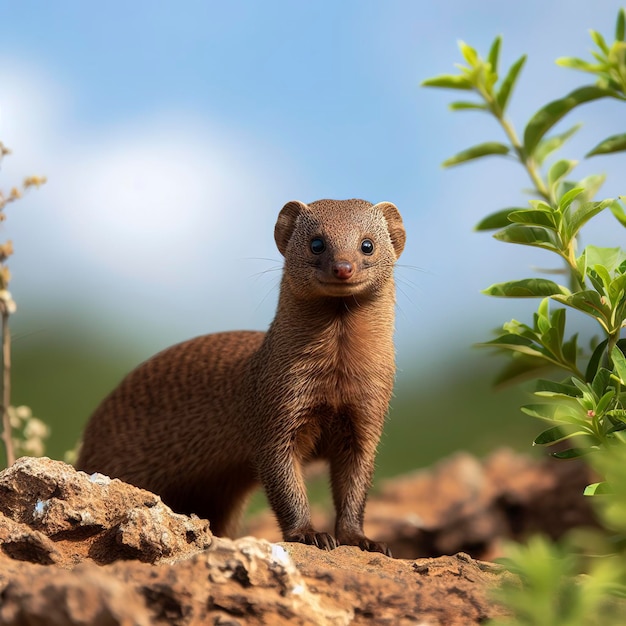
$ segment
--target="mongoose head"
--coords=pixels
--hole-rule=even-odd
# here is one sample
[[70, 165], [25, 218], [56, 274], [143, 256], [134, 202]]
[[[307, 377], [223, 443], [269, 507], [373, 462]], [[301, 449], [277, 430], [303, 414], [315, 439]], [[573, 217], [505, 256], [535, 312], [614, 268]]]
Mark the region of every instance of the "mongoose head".
[[394, 265], [404, 248], [406, 236], [401, 216], [393, 203], [383, 202], [374, 205], [364, 200], [352, 199], [348, 200], [320, 200], [307, 204], [297, 201], [288, 202], [282, 209], [278, 217], [274, 233], [278, 249], [285, 258], [284, 275], [287, 284], [295, 296], [302, 298], [359, 296], [374, 295], [392, 280]]

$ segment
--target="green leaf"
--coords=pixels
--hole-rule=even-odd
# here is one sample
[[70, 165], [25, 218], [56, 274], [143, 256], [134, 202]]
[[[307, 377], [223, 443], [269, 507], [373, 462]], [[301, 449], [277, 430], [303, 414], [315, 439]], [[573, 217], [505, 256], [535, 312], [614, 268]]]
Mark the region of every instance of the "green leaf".
[[534, 343], [537, 337], [536, 333], [533, 328], [514, 319], [508, 322], [504, 323], [502, 327], [503, 331], [508, 334], [518, 335], [527, 339]]
[[547, 347], [555, 354], [562, 357], [561, 350], [565, 330], [566, 316], [566, 310], [559, 308], [552, 312], [550, 319], [550, 328], [542, 333], [542, 343]]
[[574, 398], [580, 396], [580, 392], [576, 386], [544, 379], [539, 379], [536, 384], [536, 392], [542, 393], [543, 392], [556, 393], [569, 396]]
[[585, 434], [585, 431], [577, 430], [574, 428], [566, 428], [562, 426], [554, 426], [540, 433], [533, 441], [533, 445], [551, 445], [569, 438], [575, 435], [581, 435]]
[[588, 485], [584, 490], [583, 495], [587, 496], [606, 495], [614, 493], [608, 482], [599, 482]]
[[587, 86], [576, 89], [565, 97], [551, 102], [539, 110], [531, 119], [525, 128], [524, 137], [524, 148], [527, 155], [532, 155], [539, 142], [552, 127], [570, 111], [577, 106], [581, 104], [605, 97], [616, 97], [614, 92], [610, 90], [595, 86]]
[[598, 344], [598, 345], [593, 352], [586, 369], [585, 376], [585, 380], [590, 383], [595, 377], [601, 366], [605, 356], [608, 340], [605, 340]]
[[532, 226], [528, 226], [520, 224], [511, 224], [511, 225], [499, 231], [493, 235], [497, 240], [506, 242], [538, 247], [561, 253], [562, 245], [557, 235], [549, 230], [541, 227]]
[[481, 292], [485, 294], [498, 297], [547, 297], [556, 294], [569, 294], [569, 290], [547, 279], [539, 278], [525, 279], [494, 284]]
[[490, 65], [493, 72], [497, 74], [498, 68], [499, 56], [502, 38], [499, 36], [494, 39], [488, 55], [488, 61]]
[[458, 43], [459, 48], [465, 60], [471, 67], [475, 67], [479, 61], [479, 57], [477, 51], [462, 40], [459, 40]]
[[586, 158], [597, 155], [601, 155], [624, 151], [626, 150], [626, 133], [624, 134], [614, 135], [604, 140], [597, 145], [589, 152], [585, 156]]
[[610, 206], [611, 211], [613, 214], [624, 227], [626, 227], [626, 213], [619, 202], [616, 199]]
[[607, 291], [608, 291], [608, 296], [613, 306], [624, 299], [624, 293], [626, 289], [626, 274], [622, 274], [610, 281]]
[[[594, 393], [597, 397], [598, 406], [594, 409], [599, 412], [606, 410], [607, 406], [601, 406], [601, 402], [606, 402], [604, 398], [606, 390], [609, 386], [611, 372], [605, 368], [599, 368], [590, 385]], [[615, 395], [612, 390], [609, 395]]]
[[600, 65], [595, 65], [581, 59], [573, 57], [561, 57], [556, 59], [556, 64], [562, 67], [566, 67], [571, 69], [593, 73], [600, 71], [603, 67]]
[[475, 231], [483, 231], [503, 228], [511, 224], [508, 216], [511, 212], [519, 210], [526, 210], [515, 207], [509, 207], [511, 208], [506, 208], [493, 213], [484, 218], [475, 227]]
[[594, 30], [590, 30], [590, 34], [592, 39], [605, 55], [608, 55], [609, 51], [609, 48], [605, 41], [603, 36], [598, 32]]
[[560, 198], [558, 202], [558, 206], [559, 210], [563, 213], [570, 206], [574, 200], [578, 197], [585, 191], [583, 187], [579, 186], [571, 189], [564, 193]]
[[586, 258], [586, 263], [587, 267], [594, 267], [598, 265], [603, 266], [609, 274], [616, 272], [619, 268], [626, 260], [626, 252], [619, 247], [600, 247], [589, 245], [582, 251]]
[[491, 155], [505, 155], [509, 153], [510, 149], [508, 146], [497, 142], [486, 142], [467, 149], [450, 158], [443, 162], [443, 167], [449, 167], [471, 160]]
[[591, 453], [595, 451], [595, 448], [572, 448], [570, 449], [552, 453], [549, 455], [555, 458], [564, 460], [569, 459], [573, 459], [581, 457]]
[[563, 395], [575, 397], [581, 394], [574, 385], [569, 385], [564, 382], [560, 383], [554, 380], [549, 380], [545, 378], [540, 378], [535, 385], [535, 391], [547, 391], [555, 393], [562, 393]]
[[579, 130], [582, 124], [577, 124], [564, 132], [541, 140], [535, 149], [534, 158], [537, 164], [541, 165], [547, 156], [559, 148], [572, 136]]
[[596, 291], [590, 290], [584, 290], [572, 294], [568, 296], [556, 295], [552, 296], [554, 300], [580, 311], [591, 316], [602, 324], [606, 328], [607, 324], [610, 319], [611, 313], [610, 309], [601, 301], [600, 296]]
[[617, 23], [616, 21], [615, 40], [618, 41], [625, 41], [626, 21], [626, 13], [623, 7], [618, 13]]
[[523, 55], [511, 66], [507, 74], [499, 88], [498, 92], [496, 96], [496, 100], [501, 112], [504, 113], [508, 104], [509, 99], [516, 82], [519, 74], [525, 63], [527, 56]]
[[585, 414], [582, 408], [566, 405], [562, 403], [540, 403], [522, 406], [521, 411], [528, 415], [552, 422], [562, 422], [578, 426], [586, 421]]
[[554, 365], [546, 363], [546, 359], [538, 358], [517, 352], [513, 352], [510, 360], [500, 371], [494, 380], [494, 386], [502, 386], [510, 384], [516, 384], [529, 378], [536, 378], [539, 371], [546, 370], [547, 367], [551, 367]]
[[622, 422], [626, 422], [626, 410], [624, 409], [615, 409], [613, 410], [607, 411], [607, 413], [606, 414], [613, 418]]
[[622, 422], [626, 423], [626, 410], [622, 409], [616, 409], [605, 412], [606, 414], [612, 418], [612, 422], [617, 420], [620, 427], [615, 429], [615, 431], [622, 430], [624, 429], [624, 425], [618, 422]]
[[473, 87], [471, 82], [465, 76], [459, 75], [442, 75], [422, 81], [421, 86], [426, 87], [444, 88], [466, 90], [472, 90]]
[[556, 231], [557, 227], [555, 218], [552, 211], [539, 210], [533, 209], [521, 209], [517, 210], [513, 210], [509, 213], [508, 218], [510, 222], [542, 227]]
[[578, 182], [577, 186], [585, 188], [584, 194], [578, 200], [591, 201], [606, 180], [606, 175], [602, 174], [599, 175], [595, 174], [593, 175], [589, 175]]
[[622, 385], [626, 385], [626, 359], [624, 355], [620, 349], [615, 346], [611, 352], [611, 357], [615, 373], [619, 378]]
[[594, 398], [592, 394], [590, 385], [582, 381], [575, 377], [571, 378], [573, 384], [581, 391], [583, 399], [589, 400]]
[[615, 396], [615, 390], [610, 390], [603, 395], [598, 402], [596, 409], [596, 413], [602, 415], [607, 409], [611, 402]]
[[507, 350], [542, 360], [556, 366], [556, 363], [548, 356], [544, 354], [536, 347], [532, 341], [521, 336], [513, 334], [506, 334], [490, 341], [477, 344], [477, 347], [486, 347]]
[[[605, 286], [609, 283], [604, 281], [602, 276], [597, 272], [595, 268], [587, 268], [587, 276], [592, 284], [595, 290], [602, 296], [606, 296]], [[606, 274], [606, 269], [604, 273]], [[594, 266], [597, 268], [598, 266]]]
[[550, 188], [553, 188], [555, 184], [568, 174], [577, 165], [577, 161], [569, 160], [560, 160], [552, 165], [548, 173], [548, 184]]
[[578, 334], [575, 332], [569, 340], [564, 342], [562, 346], [562, 352], [566, 362], [572, 364], [576, 366], [578, 354], [578, 348], [577, 344]]
[[539, 398], [558, 403], [562, 405], [566, 403], [573, 403], [573, 405], [576, 409], [578, 408], [577, 404], [580, 403], [582, 396], [574, 396], [570, 394], [565, 394], [556, 392], [548, 391], [536, 391], [535, 394]]
[[571, 211], [571, 205], [564, 215], [564, 226], [565, 235], [563, 243], [566, 245], [575, 238], [581, 228], [591, 219], [613, 203], [613, 199], [609, 199], [601, 202], [587, 202], [577, 207], [575, 210]]
[[472, 102], [464, 101], [458, 101], [448, 104], [450, 110], [480, 110], [484, 111], [487, 110], [487, 106], [484, 104]]

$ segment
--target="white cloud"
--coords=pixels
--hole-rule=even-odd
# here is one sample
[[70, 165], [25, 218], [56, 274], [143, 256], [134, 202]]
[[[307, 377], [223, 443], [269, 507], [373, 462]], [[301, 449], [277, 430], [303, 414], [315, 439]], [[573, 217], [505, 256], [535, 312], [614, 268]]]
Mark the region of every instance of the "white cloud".
[[[28, 299], [45, 297], [49, 307], [69, 302], [83, 302], [105, 314], [114, 310], [130, 319], [152, 317], [157, 323], [170, 323], [161, 316], [164, 310], [190, 333], [208, 331], [206, 320], [223, 328], [232, 325], [263, 327], [271, 313], [273, 298], [262, 301], [274, 284], [274, 274], [260, 281], [252, 280], [256, 273], [281, 264], [272, 239], [273, 222], [289, 187], [297, 184], [289, 166], [259, 142], [199, 117], [174, 111], [156, 112], [107, 128], [82, 128], [68, 116], [69, 90], [49, 79], [44, 72], [22, 67], [16, 73], [0, 75], [1, 139], [15, 151], [5, 162], [1, 178], [3, 188], [18, 183], [25, 174], [42, 173], [48, 176], [47, 185], [13, 207], [4, 228], [6, 235], [15, 241], [18, 253], [11, 259], [15, 289]], [[269, 257], [277, 262], [254, 260], [249, 257]]]
[[182, 274], [185, 268], [190, 269], [190, 255], [207, 244], [212, 232], [219, 232], [225, 215], [224, 210], [242, 194], [235, 181], [244, 179], [251, 188], [254, 184], [249, 172], [237, 172], [227, 146], [218, 144], [199, 127], [193, 135], [190, 128], [184, 128], [172, 117], [151, 119], [115, 132], [78, 149], [73, 159], [65, 163], [61, 185], [56, 188], [60, 195], [54, 201], [62, 210], [69, 237], [80, 249], [81, 255], [104, 268], [126, 278], [136, 278], [147, 283], [161, 282]]

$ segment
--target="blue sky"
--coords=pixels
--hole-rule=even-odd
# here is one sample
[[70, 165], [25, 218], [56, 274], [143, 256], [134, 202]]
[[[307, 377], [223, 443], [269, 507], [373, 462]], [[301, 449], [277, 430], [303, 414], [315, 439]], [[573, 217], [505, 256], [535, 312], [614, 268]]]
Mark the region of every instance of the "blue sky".
[[[519, 302], [494, 301], [478, 292], [491, 283], [530, 275], [530, 265], [550, 265], [552, 259], [472, 233], [472, 226], [488, 212], [525, 201], [519, 190], [528, 183], [515, 165], [490, 159], [446, 172], [439, 165], [443, 159], [472, 144], [501, 137], [494, 123], [476, 113], [452, 114], [445, 107], [454, 94], [418, 88], [423, 78], [451, 71], [460, 58], [456, 42], [461, 38], [485, 53], [496, 34], [504, 35], [503, 62], [508, 65], [524, 52], [530, 54], [509, 113], [519, 128], [543, 104], [588, 81], [584, 75], [555, 66], [557, 56], [588, 56], [590, 27], [611, 36], [620, 1], [531, 0], [521, 3], [496, 1], [280, 2], [147, 1], [94, 3], [3, 0], [0, 6], [0, 138], [15, 153], [3, 162], [0, 183], [4, 189], [32, 172], [49, 176], [49, 184], [8, 209], [1, 237], [14, 240], [12, 290], [26, 318], [80, 311], [86, 326], [114, 328], [113, 338], [135, 337], [149, 352], [193, 335], [225, 329], [266, 327], [273, 315], [281, 260], [272, 238], [275, 217], [286, 200], [357, 197], [395, 202], [405, 218], [409, 241], [399, 270], [398, 348], [400, 363], [432, 362], [451, 341], [470, 344], [485, 337], [491, 327], [521, 313]], [[624, 108], [614, 102], [583, 107], [566, 121], [584, 121], [586, 125], [562, 156], [578, 156], [607, 136], [624, 130]], [[623, 194], [624, 156], [582, 163], [581, 172], [608, 172], [604, 195]], [[625, 234], [608, 215], [600, 218], [587, 237], [598, 245], [620, 245]]]

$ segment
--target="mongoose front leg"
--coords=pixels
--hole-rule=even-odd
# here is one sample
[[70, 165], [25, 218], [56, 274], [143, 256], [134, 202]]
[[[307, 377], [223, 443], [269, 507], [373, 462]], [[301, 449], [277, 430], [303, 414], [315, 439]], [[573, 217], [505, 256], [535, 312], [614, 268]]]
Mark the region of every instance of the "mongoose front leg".
[[337, 540], [340, 545], [355, 545], [366, 551], [379, 552], [391, 557], [391, 552], [385, 543], [374, 541], [365, 536], [363, 529], [364, 514], [367, 495], [373, 477], [375, 453], [375, 448], [365, 445], [361, 442], [352, 441], [350, 444], [339, 447], [335, 450], [330, 460], [331, 481], [336, 514], [335, 532]]
[[259, 472], [267, 497], [281, 529], [284, 541], [297, 542], [316, 546], [321, 549], [332, 550], [338, 545], [334, 537], [328, 533], [316, 531], [312, 528], [310, 510], [300, 462], [290, 450], [283, 451], [277, 458], [275, 450], [269, 453], [262, 463]]

